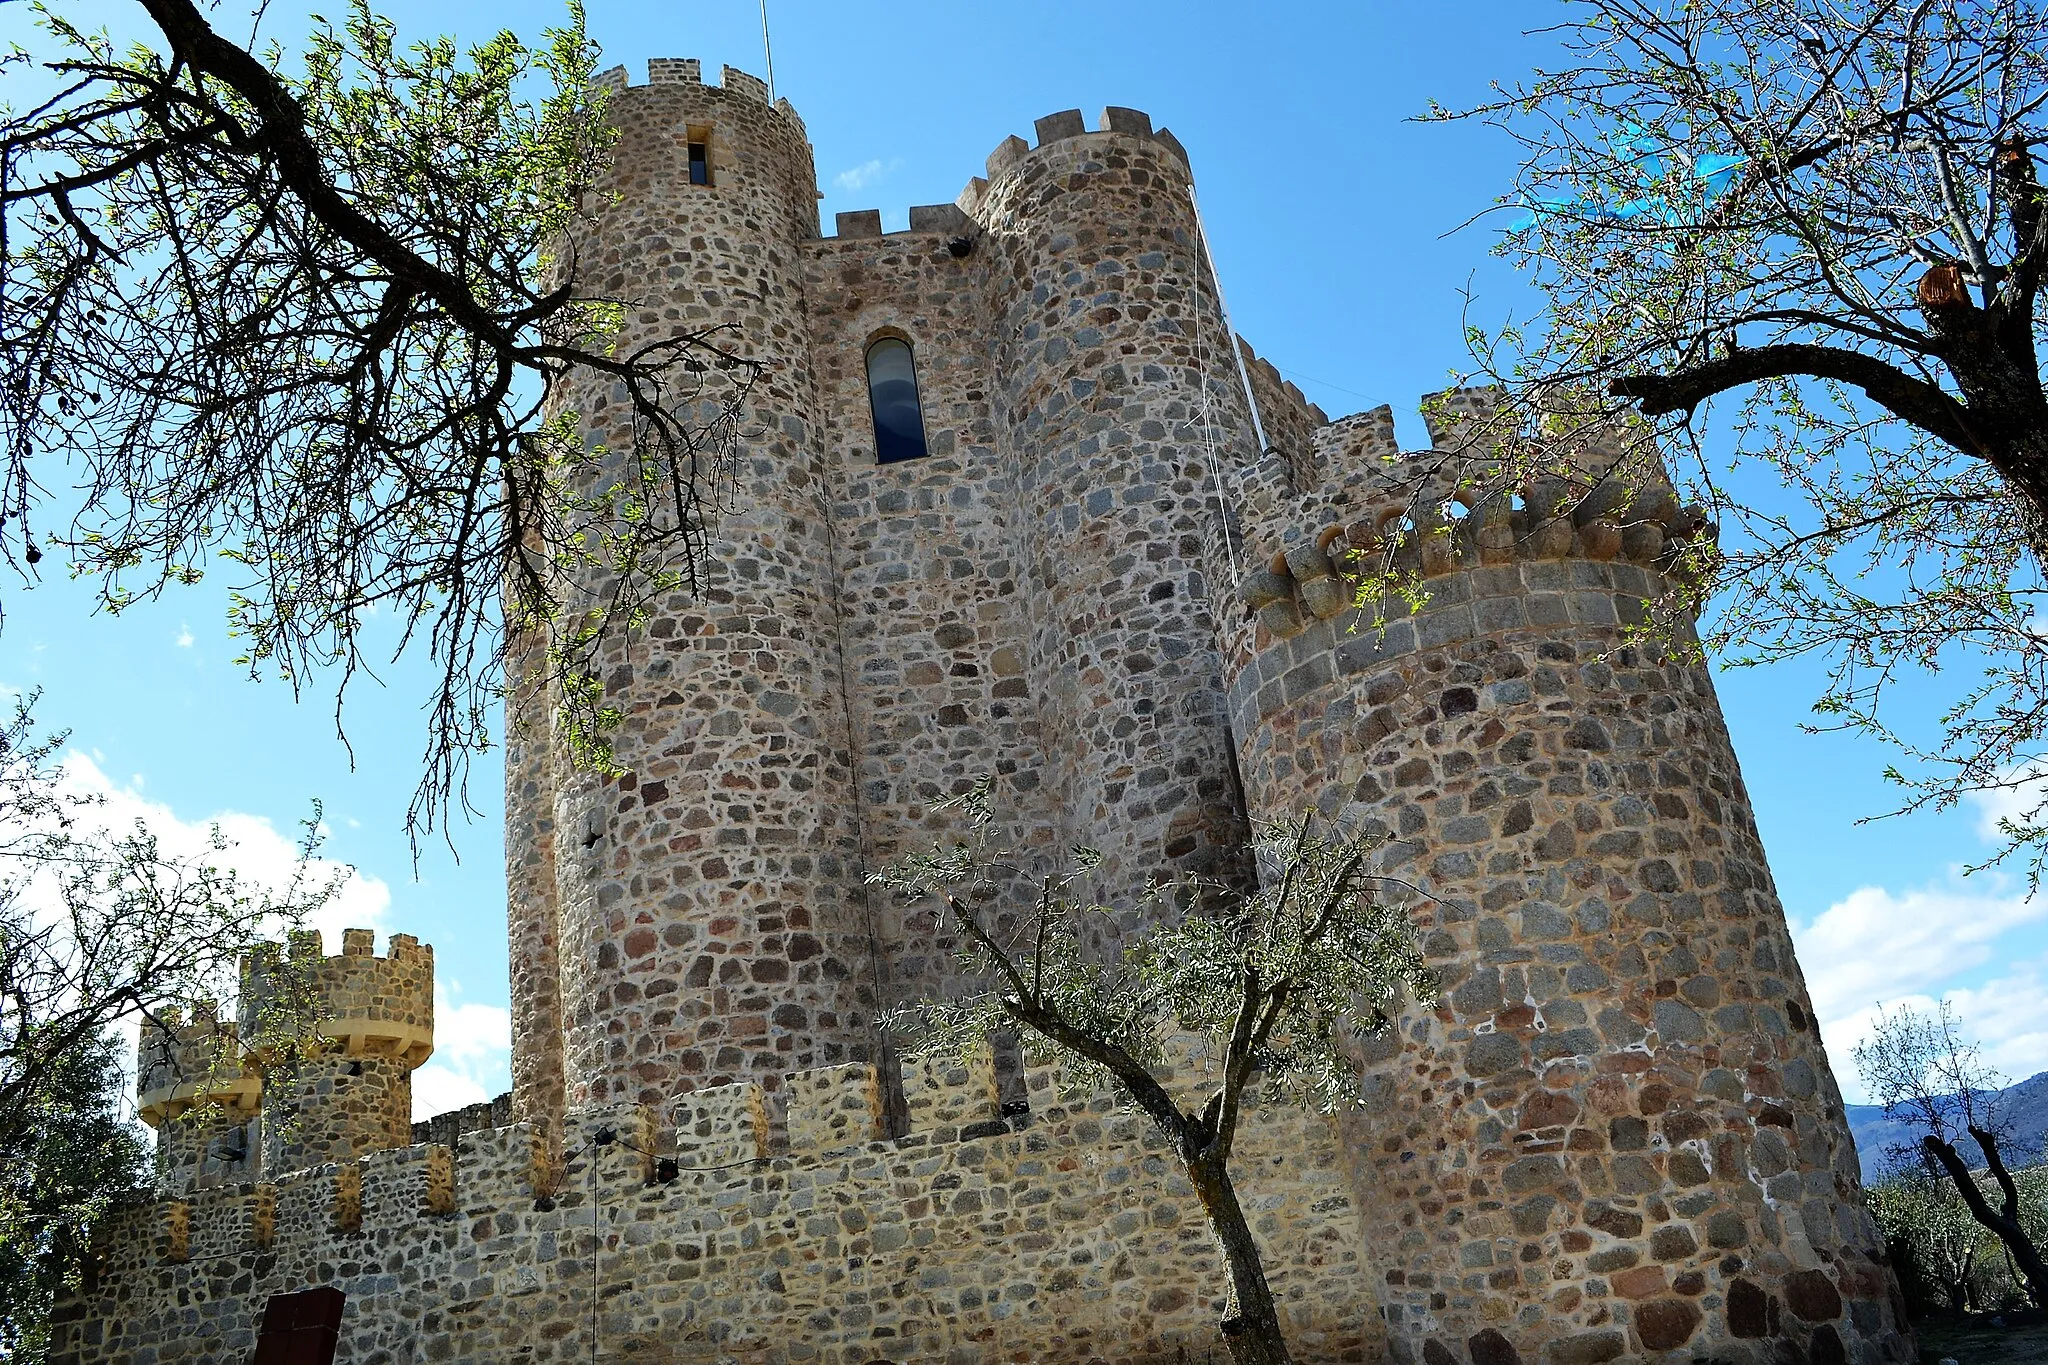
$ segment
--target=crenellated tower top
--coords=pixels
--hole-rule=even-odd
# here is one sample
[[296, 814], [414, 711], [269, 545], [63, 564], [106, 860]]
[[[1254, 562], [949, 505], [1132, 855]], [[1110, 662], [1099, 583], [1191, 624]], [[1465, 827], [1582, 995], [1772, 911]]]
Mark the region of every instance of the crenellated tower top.
[[386, 957], [374, 956], [374, 931], [348, 928], [340, 955], [325, 956], [319, 930], [295, 931], [285, 946], [266, 943], [244, 958], [239, 1012], [241, 1035], [260, 1058], [277, 1047], [284, 1031], [302, 1021], [316, 1030], [328, 1049], [352, 1056], [383, 1056], [401, 1061], [409, 1071], [427, 1060], [433, 1049], [433, 949], [407, 934], [391, 934]]
[[143, 1021], [138, 1046], [137, 1090], [139, 1118], [159, 1130], [192, 1109], [210, 1104], [247, 1116], [259, 1107], [262, 1085], [260, 1073], [241, 1048], [236, 1021], [221, 1021], [212, 1001], [195, 1004], [189, 1023], [180, 1008], [170, 1007]]
[[375, 956], [372, 930], [345, 929], [341, 955], [326, 956], [318, 930], [295, 931], [286, 946], [265, 944], [243, 960], [239, 1034], [254, 1058], [271, 1072], [264, 1090], [264, 1170], [271, 1175], [407, 1144], [410, 1140], [411, 1102], [410, 1075], [433, 1051], [433, 952], [411, 935], [392, 934], [386, 957]]

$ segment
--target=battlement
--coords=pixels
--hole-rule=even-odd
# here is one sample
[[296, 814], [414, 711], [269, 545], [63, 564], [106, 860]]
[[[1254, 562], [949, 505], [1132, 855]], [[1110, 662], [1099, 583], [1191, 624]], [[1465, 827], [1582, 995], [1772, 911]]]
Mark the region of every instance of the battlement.
[[889, 233], [883, 231], [881, 209], [866, 209], [838, 213], [835, 217], [835, 235], [826, 241], [848, 241], [856, 239], [893, 238], [933, 234], [956, 235], [966, 232], [972, 225], [966, 214], [956, 204], [917, 205], [910, 208], [907, 229]]
[[592, 81], [592, 86], [615, 97], [633, 98], [641, 91], [658, 91], [679, 86], [695, 87], [771, 108], [788, 122], [798, 135], [807, 140], [807, 131], [798, 113], [786, 98], [770, 99], [769, 87], [761, 78], [729, 65], [723, 66], [719, 86], [708, 86], [703, 83], [701, 58], [650, 58], [647, 62], [647, 80], [641, 85], [633, 85], [627, 66], [617, 65], [597, 74]]
[[251, 1113], [260, 1105], [262, 1077], [243, 1052], [234, 1020], [221, 1021], [212, 1002], [199, 1003], [189, 1024], [174, 1006], [143, 1022], [138, 1042], [137, 1094], [139, 1118], [157, 1129], [198, 1105], [213, 1104], [228, 1110]]
[[[267, 1297], [318, 1277], [365, 1307], [344, 1319], [342, 1358], [367, 1358], [399, 1336], [427, 1359], [498, 1360], [511, 1315], [579, 1359], [655, 1338], [706, 1351], [737, 1325], [764, 1342], [806, 1342], [825, 1360], [941, 1360], [1000, 1342], [1048, 1362], [1132, 1361], [1218, 1348], [1215, 1299], [1224, 1277], [1195, 1200], [1149, 1122], [1048, 1068], [1035, 1069], [1034, 1113], [996, 1118], [992, 1065], [982, 1056], [914, 1063], [905, 1073], [912, 1131], [881, 1138], [872, 1067], [831, 1067], [790, 1076], [792, 1143], [729, 1167], [699, 1143], [715, 1134], [679, 1131], [675, 1158], [657, 1155], [654, 1114], [629, 1104], [571, 1114], [564, 1169], [548, 1171], [539, 1132], [526, 1124], [464, 1134], [453, 1162], [445, 1146], [413, 1146], [125, 1212], [110, 1221], [82, 1321], [117, 1323], [105, 1340], [59, 1342], [59, 1361], [136, 1359], [175, 1340], [193, 1358], [226, 1358], [226, 1342], [258, 1320]], [[1291, 1337], [1313, 1359], [1356, 1359], [1381, 1333], [1362, 1259], [1350, 1242], [1351, 1196], [1340, 1162], [1296, 1157], [1327, 1142], [1327, 1118], [1285, 1110], [1255, 1118], [1245, 1131], [1244, 1196], [1260, 1221]], [[763, 1130], [758, 1085], [693, 1092], [679, 1103], [746, 1151]], [[404, 1311], [370, 1310], [402, 1293]], [[602, 1349], [587, 1337], [596, 1305]]]
[[347, 1055], [393, 1057], [409, 1070], [423, 1063], [433, 1051], [433, 949], [407, 934], [391, 934], [386, 957], [375, 957], [373, 930], [347, 929], [340, 955], [326, 956], [318, 930], [295, 931], [286, 949], [269, 943], [246, 955], [242, 968], [240, 1034], [260, 1057], [274, 1045], [269, 1040], [279, 1029], [293, 1027], [291, 1016], [310, 1010], [320, 1037]]
[[[1589, 470], [1583, 477], [1547, 476], [1518, 489], [1491, 485], [1465, 455], [1473, 435], [1499, 408], [1494, 389], [1466, 389], [1426, 396], [1422, 405], [1433, 448], [1403, 453], [1394, 435], [1392, 408], [1384, 406], [1326, 425], [1317, 432], [1317, 464], [1327, 473], [1324, 486], [1305, 495], [1282, 496], [1275, 469], [1253, 485], [1262, 496], [1248, 498], [1254, 528], [1280, 547], [1239, 585], [1242, 599], [1270, 638], [1287, 640], [1315, 623], [1343, 617], [1353, 605], [1352, 580], [1363, 566], [1385, 562], [1429, 580], [1465, 571], [1561, 560], [1627, 563], [1666, 577], [1686, 572], [1696, 554], [1719, 533], [1698, 506], [1683, 506], [1659, 468], [1641, 477], [1609, 467]], [[1663, 585], [1642, 579], [1638, 600], [1661, 596]], [[1518, 590], [1503, 580], [1492, 585], [1501, 596]]]
[[[404, 1231], [459, 1210], [471, 1218], [507, 1211], [525, 1212], [536, 1199], [604, 1198], [691, 1178], [669, 1201], [679, 1213], [699, 1220], [722, 1201], [718, 1191], [756, 1171], [801, 1184], [850, 1160], [885, 1163], [896, 1153], [1006, 1139], [1024, 1129], [1113, 1113], [1120, 1103], [1107, 1086], [1081, 1083], [1059, 1062], [1028, 1067], [1030, 1114], [1007, 1120], [1000, 1113], [993, 1057], [981, 1049], [968, 1057], [932, 1056], [905, 1062], [902, 1079], [909, 1112], [908, 1131], [893, 1138], [884, 1132], [880, 1073], [870, 1064], [853, 1064], [791, 1073], [785, 1080], [786, 1138], [773, 1141], [763, 1087], [747, 1082], [690, 1092], [675, 1102], [673, 1156], [659, 1143], [660, 1116], [645, 1105], [623, 1104], [577, 1110], [569, 1116], [562, 1166], [551, 1166], [543, 1133], [526, 1123], [462, 1133], [454, 1150], [437, 1142], [413, 1144], [158, 1201], [139, 1224], [118, 1233], [124, 1241], [146, 1240], [158, 1261], [217, 1258], [264, 1250], [283, 1258], [340, 1254], [355, 1234]], [[1182, 1055], [1199, 1052], [1200, 1042], [1184, 1039], [1175, 1044]], [[1150, 1127], [1133, 1113], [1130, 1136]]]
[[[883, 233], [880, 209], [859, 209], [836, 214], [834, 241], [931, 233], [960, 235], [971, 228], [990, 181], [1001, 177], [1033, 152], [1075, 138], [1114, 134], [1136, 137], [1161, 144], [1186, 164], [1188, 155], [1179, 140], [1168, 129], [1153, 130], [1150, 116], [1141, 111], [1111, 106], [1102, 110], [1095, 131], [1088, 130], [1080, 110], [1062, 111], [1036, 120], [1036, 146], [1016, 136], [1007, 137], [987, 159], [987, 175], [974, 177], [953, 204], [912, 206], [909, 212], [909, 227], [901, 232]], [[1306, 406], [1306, 401], [1296, 389], [1293, 395]], [[1275, 372], [1275, 384], [1286, 384]]]
[[1008, 136], [987, 156], [984, 175], [973, 177], [955, 202], [970, 217], [974, 217], [987, 192], [989, 184], [1014, 171], [1032, 153], [1074, 139], [1115, 133], [1160, 144], [1185, 166], [1191, 166], [1187, 150], [1169, 128], [1154, 128], [1149, 114], [1142, 111], [1109, 105], [1098, 114], [1097, 126], [1091, 133], [1079, 109], [1059, 111], [1035, 120], [1036, 145], [1014, 135]]

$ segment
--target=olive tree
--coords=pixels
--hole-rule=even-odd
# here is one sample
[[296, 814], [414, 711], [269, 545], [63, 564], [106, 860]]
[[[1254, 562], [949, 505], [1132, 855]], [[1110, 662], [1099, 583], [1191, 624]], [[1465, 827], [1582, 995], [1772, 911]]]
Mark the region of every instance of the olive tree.
[[[1998, 1238], [2037, 1305], [2048, 1308], [2048, 1265], [2028, 1224], [2026, 1199], [2001, 1147], [2003, 1133], [1995, 1098], [2003, 1079], [1982, 1062], [1977, 1045], [1964, 1038], [1945, 999], [1930, 1016], [1904, 1006], [1878, 1016], [1869, 1039], [1855, 1048], [1854, 1058], [1867, 1090], [1883, 1107], [1887, 1118], [1910, 1125], [1919, 1135], [1916, 1142], [1894, 1156], [1918, 1156], [1931, 1174], [1944, 1174], [1975, 1221]], [[1996, 1192], [1997, 1208], [1986, 1195], [1958, 1144], [1965, 1134], [1973, 1141]]]
[[[965, 968], [988, 988], [961, 999], [925, 1002], [893, 1011], [884, 1023], [908, 1037], [912, 1053], [967, 1050], [1014, 1031], [1032, 1056], [1060, 1059], [1084, 1076], [1102, 1077], [1165, 1135], [1205, 1214], [1230, 1276], [1221, 1330], [1238, 1365], [1282, 1365], [1290, 1359], [1258, 1245], [1238, 1198], [1230, 1166], [1247, 1106], [1290, 1101], [1328, 1112], [1359, 1103], [1361, 1071], [1346, 1044], [1386, 1028], [1405, 999], [1430, 999], [1433, 989], [1403, 912], [1374, 898], [1373, 841], [1320, 832], [1313, 817], [1261, 828], [1255, 845], [1263, 888], [1248, 896], [1202, 881], [1163, 882], [1146, 892], [1139, 919], [1153, 925], [1114, 951], [1091, 950], [1119, 910], [1089, 902], [1079, 888], [1098, 857], [1084, 847], [1062, 871], [1034, 872], [991, 843], [993, 809], [986, 780], [962, 798], [969, 834], [955, 844], [902, 859], [870, 879], [910, 899], [937, 898]], [[1186, 1110], [1159, 1077], [1162, 1032], [1171, 1027], [1205, 1038], [1217, 1071], [1214, 1087]]]
[[[1683, 457], [1674, 471], [1698, 507], [1686, 524], [1716, 523], [1721, 534], [1675, 554], [1662, 620], [1680, 622], [1718, 593], [1707, 642], [1738, 663], [1817, 656], [1829, 669], [1820, 725], [1855, 727], [1900, 746], [1907, 808], [1995, 792], [2016, 806], [2005, 851], [2048, 855], [2048, 791], [2035, 783], [2048, 730], [2048, 636], [2040, 628], [2048, 511], [2048, 399], [2039, 370], [2048, 216], [2036, 164], [2048, 127], [2048, 16], [2034, 0], [1563, 0], [1545, 27], [1555, 59], [1469, 108], [1432, 108], [1430, 118], [1483, 120], [1512, 138], [1520, 164], [1497, 202], [1498, 250], [1538, 291], [1533, 315], [1471, 328], [1479, 374], [1514, 394], [1463, 473], [1478, 492], [1535, 487], [1555, 473], [1611, 520], [1643, 522], [1661, 493], [1656, 447]], [[1886, 701], [1899, 678], [1937, 668], [1961, 677], [1930, 726], [1920, 705], [1904, 723]], [[1531, 524], [1558, 509], [1530, 506]]]
[[1915, 1163], [1899, 1166], [1865, 1192], [1868, 1206], [1894, 1255], [1920, 1280], [1918, 1286], [1939, 1290], [1951, 1310], [1960, 1314], [1970, 1309], [1972, 1281], [1983, 1231], [1945, 1174], [1936, 1176]]

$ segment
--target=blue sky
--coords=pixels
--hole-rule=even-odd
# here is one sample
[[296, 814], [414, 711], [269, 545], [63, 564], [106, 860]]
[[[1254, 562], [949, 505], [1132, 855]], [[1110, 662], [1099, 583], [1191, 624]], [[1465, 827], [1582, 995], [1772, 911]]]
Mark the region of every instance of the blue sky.
[[[1189, 148], [1234, 320], [1252, 343], [1334, 416], [1390, 401], [1408, 443], [1423, 440], [1413, 402], [1459, 369], [1466, 289], [1481, 320], [1528, 307], [1518, 282], [1489, 257], [1485, 211], [1512, 169], [1512, 148], [1487, 130], [1409, 122], [1432, 98], [1454, 106], [1526, 71], [1547, 46], [1521, 29], [1550, 18], [1547, 4], [1473, 0], [1455, 11], [1409, 4], [1045, 3], [995, 6], [904, 0], [887, 7], [771, 2], [777, 91], [797, 105], [814, 137], [824, 214], [873, 206], [900, 228], [910, 205], [950, 201], [998, 142], [1050, 111], [1118, 104], [1146, 110]], [[444, 989], [441, 1055], [420, 1088], [423, 1108], [480, 1097], [503, 1088], [505, 970], [499, 779], [494, 756], [475, 772], [474, 818], [413, 862], [402, 827], [420, 753], [424, 674], [403, 662], [358, 685], [345, 716], [355, 764], [337, 740], [330, 695], [241, 678], [215, 587], [187, 590], [113, 620], [90, 616], [88, 595], [58, 578], [0, 581], [0, 687], [45, 689], [44, 719], [72, 730], [79, 775], [168, 826], [227, 816], [257, 863], [271, 860], [316, 796], [326, 803], [331, 853], [363, 874], [347, 912], [434, 942]], [[1891, 807], [1882, 749], [1850, 738], [1799, 733], [1819, 680], [1810, 670], [1788, 666], [1722, 674], [1722, 698], [1845, 1090], [1856, 1090], [1846, 1048], [1873, 1002], [1951, 993], [2005, 1069], [2020, 1076], [2048, 1067], [2048, 1030], [2037, 1007], [2048, 966], [2048, 914], [1996, 876], [1957, 874], [1987, 851], [1979, 808], [1858, 825]], [[609, 56], [642, 77], [648, 56], [690, 56], [764, 73], [756, 0], [701, 0], [687, 7], [590, 0], [590, 24]], [[532, 39], [562, 11], [539, 0], [391, 5], [406, 34], [478, 37], [505, 25]], [[117, 34], [136, 32], [132, 0], [93, 0], [64, 10], [101, 15]], [[272, 4], [263, 31], [291, 44], [308, 0]], [[0, 6], [0, 39], [22, 39], [23, 6]], [[1933, 706], [1935, 690], [1906, 693], [1907, 708]]]

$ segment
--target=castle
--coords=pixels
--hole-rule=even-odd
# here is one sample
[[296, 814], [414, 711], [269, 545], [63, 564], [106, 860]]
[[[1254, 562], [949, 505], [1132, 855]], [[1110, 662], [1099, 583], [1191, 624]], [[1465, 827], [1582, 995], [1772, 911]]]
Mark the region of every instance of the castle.
[[[144, 1115], [163, 1126], [164, 1200], [117, 1217], [87, 1283], [61, 1307], [55, 1358], [66, 1362], [244, 1361], [302, 1290], [341, 1290], [324, 1331], [344, 1362], [1125, 1362], [1217, 1358], [1221, 1273], [1198, 1209], [1148, 1125], [1053, 1068], [1016, 1075], [992, 1059], [901, 1063], [872, 1032], [878, 1007], [967, 987], [929, 912], [870, 893], [863, 873], [953, 832], [942, 799], [995, 772], [1013, 847], [1101, 849], [1101, 887], [1124, 902], [1153, 873], [1196, 868], [1241, 881], [1248, 823], [1309, 808], [1392, 835], [1388, 869], [1421, 889], [1415, 922], [1443, 993], [1371, 1046], [1368, 1108], [1338, 1119], [1281, 1111], [1260, 1120], [1237, 1165], [1297, 1358], [1457, 1365], [1903, 1361], [1911, 1356], [1896, 1288], [1860, 1194], [1857, 1161], [1708, 672], [1623, 641], [1701, 519], [1665, 494], [1550, 518], [1512, 498], [1484, 502], [1421, 555], [1429, 600], [1382, 632], [1353, 629], [1346, 556], [1377, 543], [1396, 481], [1426, 467], [1397, 449], [1387, 409], [1331, 422], [1228, 331], [1177, 139], [1134, 110], [1055, 114], [1001, 144], [954, 204], [913, 208], [904, 233], [857, 212], [820, 234], [814, 162], [796, 111], [733, 68], [708, 86], [694, 61], [654, 60], [643, 86], [612, 72], [616, 194], [587, 226], [579, 258], [596, 292], [628, 299], [626, 339], [725, 323], [764, 369], [708, 584], [602, 645], [621, 779], [593, 776], [552, 739], [537, 639], [519, 641], [507, 764], [514, 1089], [506, 1107], [408, 1129], [408, 1073], [431, 1049], [431, 950], [350, 931], [335, 958], [310, 937], [249, 967], [243, 1013], [285, 962], [322, 993], [327, 1050], [275, 1080], [245, 1025], [182, 1018], [144, 1037]], [[593, 439], [625, 447], [631, 417], [595, 378], [575, 398]], [[1471, 391], [1431, 419], [1440, 450], [1489, 396]]]

